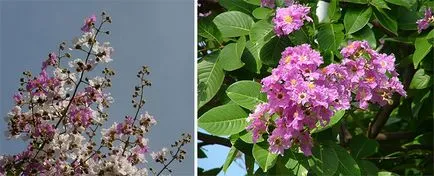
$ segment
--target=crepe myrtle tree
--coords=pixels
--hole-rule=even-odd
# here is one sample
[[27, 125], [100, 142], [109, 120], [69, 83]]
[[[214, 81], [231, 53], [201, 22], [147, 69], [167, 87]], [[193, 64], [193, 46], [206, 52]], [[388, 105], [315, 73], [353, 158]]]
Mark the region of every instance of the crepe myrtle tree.
[[[151, 86], [151, 82], [146, 77], [150, 74], [149, 67], [143, 66], [136, 75], [140, 82], [135, 87], [132, 96], [132, 105], [135, 110], [132, 115], [128, 115], [120, 122], [115, 122], [111, 127], [104, 129], [103, 124], [109, 117], [107, 111], [113, 100], [108, 90], [112, 85], [111, 79], [116, 73], [106, 65], [112, 60], [113, 49], [108, 42], [102, 42], [98, 40], [99, 35], [109, 35], [109, 31], [104, 28], [106, 24], [112, 23], [112, 18], [104, 12], [99, 17], [93, 15], [85, 19], [84, 25], [81, 29], [82, 35], [76, 38], [69, 44], [62, 42], [59, 46], [58, 51], [49, 53], [47, 59], [43, 61], [40, 73], [35, 75], [28, 71], [23, 72], [23, 76], [20, 80], [21, 86], [13, 97], [15, 105], [7, 116], [5, 121], [8, 125], [7, 136], [13, 139], [21, 139], [28, 144], [26, 150], [14, 155], [0, 155], [0, 175], [116, 175], [159, 175], [172, 172], [169, 165], [176, 160], [180, 162], [185, 158], [184, 144], [191, 142], [191, 135], [182, 133], [182, 138], [174, 143], [171, 147], [152, 152], [149, 146], [149, 140], [146, 135], [156, 123], [154, 117], [146, 112], [141, 112], [145, 103], [144, 92], [146, 87]], [[161, 164], [161, 169], [151, 168], [148, 163], [149, 159]], [[98, 76], [90, 77], [90, 72], [101, 72]]]
[[230, 148], [227, 158], [213, 169], [203, 170], [199, 159], [198, 175], [209, 175], [225, 172], [234, 161], [242, 161], [240, 165], [248, 175], [427, 175], [433, 174], [433, 135], [432, 131], [433, 117], [432, 75], [433, 65], [434, 17], [432, 13], [434, 2], [426, 0], [321, 0], [198, 0], [198, 6], [198, 126], [205, 131], [198, 134], [198, 158], [209, 159], [206, 152], [214, 152], [203, 148], [209, 145], [222, 145]]

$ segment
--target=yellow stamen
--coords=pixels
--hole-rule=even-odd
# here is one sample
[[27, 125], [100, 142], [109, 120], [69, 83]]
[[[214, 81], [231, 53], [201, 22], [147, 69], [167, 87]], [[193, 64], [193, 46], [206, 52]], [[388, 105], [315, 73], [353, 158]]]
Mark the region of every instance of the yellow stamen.
[[294, 85], [298, 82], [294, 79], [291, 79], [290, 83], [292, 84], [290, 85]]
[[288, 15], [289, 16], [285, 16], [284, 19], [284, 21], [287, 23], [292, 23], [293, 19], [292, 17]]
[[366, 77], [365, 80], [369, 83], [371, 83], [375, 81], [375, 78], [371, 76], [372, 77]]
[[311, 81], [308, 85], [309, 88], [312, 89], [315, 87], [314, 83], [312, 82]]
[[303, 55], [301, 56], [300, 57], [300, 61], [304, 61], [307, 60], [307, 57]]
[[287, 63], [287, 64], [291, 62], [291, 56], [287, 56], [285, 59], [285, 63]]

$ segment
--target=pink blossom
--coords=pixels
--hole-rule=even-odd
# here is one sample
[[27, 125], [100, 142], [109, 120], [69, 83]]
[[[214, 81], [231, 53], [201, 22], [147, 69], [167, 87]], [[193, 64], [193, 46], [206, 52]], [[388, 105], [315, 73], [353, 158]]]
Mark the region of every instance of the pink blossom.
[[84, 22], [84, 26], [80, 29], [84, 32], [91, 32], [89, 31], [93, 28], [92, 27], [96, 21], [96, 17], [94, 14], [90, 16], [91, 17], [86, 18]]
[[277, 36], [280, 36], [287, 35], [295, 31], [300, 29], [304, 24], [304, 21], [312, 22], [312, 20], [308, 15], [310, 11], [310, 7], [308, 7], [301, 5], [297, 4], [293, 4], [286, 8], [277, 8], [276, 15], [273, 19], [274, 25], [274, 30]]
[[433, 16], [431, 8], [427, 8], [425, 11], [424, 16], [422, 19], [417, 20], [417, 24], [418, 30], [419, 33], [428, 28], [430, 24], [434, 22], [434, 16]]

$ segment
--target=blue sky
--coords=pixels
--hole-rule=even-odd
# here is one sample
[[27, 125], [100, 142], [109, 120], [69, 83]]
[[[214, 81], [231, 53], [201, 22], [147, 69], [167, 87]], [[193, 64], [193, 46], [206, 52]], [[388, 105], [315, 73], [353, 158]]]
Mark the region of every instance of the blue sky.
[[[117, 74], [113, 80], [112, 95], [116, 100], [110, 111], [110, 120], [105, 124], [110, 125], [115, 121], [119, 121], [126, 115], [132, 114], [133, 110], [130, 105], [130, 96], [134, 86], [137, 82], [135, 75], [140, 66], [145, 64], [150, 66], [152, 86], [145, 91], [146, 101], [145, 110], [154, 115], [158, 122], [149, 135], [151, 149], [158, 150], [162, 147], [168, 146], [180, 137], [182, 132], [194, 133], [194, 60], [194, 8], [193, 1], [186, 0], [120, 1], [64, 1], [0, 1], [0, 99], [1, 113], [4, 117], [13, 105], [11, 97], [19, 85], [19, 80], [22, 71], [30, 70], [34, 73], [38, 73], [43, 60], [51, 51], [55, 51], [59, 42], [64, 41], [70, 41], [74, 37], [80, 35], [80, 28], [85, 17], [94, 13], [98, 15], [103, 10], [107, 11], [113, 18], [113, 23], [107, 26], [111, 33], [107, 39], [115, 49], [110, 66], [114, 68]], [[187, 159], [181, 164], [175, 163], [172, 167], [174, 171], [173, 175], [191, 175], [194, 169], [193, 143], [187, 146]], [[14, 154], [24, 149], [23, 141], [6, 140], [4, 136], [0, 134], [0, 154]], [[0, 130], [4, 131], [7, 127], [2, 119], [0, 126]]]

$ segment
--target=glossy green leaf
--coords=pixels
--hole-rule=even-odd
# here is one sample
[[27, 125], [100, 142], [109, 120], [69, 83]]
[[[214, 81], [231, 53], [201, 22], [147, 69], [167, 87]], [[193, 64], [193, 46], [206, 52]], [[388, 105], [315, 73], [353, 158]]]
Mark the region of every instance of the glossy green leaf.
[[222, 13], [215, 17], [213, 21], [222, 34], [223, 37], [236, 37], [249, 34], [251, 26], [252, 26], [254, 22], [252, 18], [248, 15], [244, 13], [237, 11], [228, 11], [230, 12], [226, 12]]
[[262, 67], [262, 62], [260, 59], [259, 53], [262, 46], [261, 44], [252, 42], [250, 39], [246, 44], [246, 49], [243, 54], [242, 59], [242, 60], [245, 64], [245, 66], [244, 67], [251, 72], [259, 74]]
[[244, 0], [245, 2], [253, 5], [260, 6], [261, 5], [261, 1], [259, 0]]
[[203, 18], [205, 19], [201, 19], [198, 23], [198, 35], [214, 41], [221, 42], [222, 40], [221, 34], [220, 32], [212, 21], [207, 18]]
[[208, 132], [213, 135], [222, 136], [230, 135], [238, 133], [246, 128], [248, 124], [246, 120], [248, 114], [240, 107], [234, 104], [228, 104], [226, 105], [219, 106], [210, 110], [205, 113], [199, 118], [198, 123], [199, 127], [202, 128]]
[[372, 29], [367, 25], [357, 32], [352, 34], [353, 37], [358, 40], [364, 40], [368, 41], [369, 45], [373, 48], [375, 48], [377, 47], [375, 35]]
[[344, 28], [342, 24], [325, 24], [319, 27], [319, 29], [317, 39], [318, 39], [319, 47], [321, 51], [325, 51], [329, 50], [334, 51], [338, 49], [340, 45], [344, 38], [344, 33], [342, 32]]
[[428, 87], [431, 77], [430, 75], [426, 74], [424, 69], [418, 69], [414, 75], [409, 87], [411, 89], [423, 89]]
[[357, 164], [358, 164], [361, 170], [362, 175], [377, 175], [379, 171], [379, 170], [374, 163], [371, 162], [366, 160], [357, 160]]
[[322, 145], [317, 145], [312, 148], [312, 158], [309, 159], [309, 164], [311, 168], [316, 175], [334, 175], [338, 168], [338, 157], [332, 145], [330, 144], [333, 142], [328, 142], [324, 143], [320, 144]]
[[380, 171], [382, 172], [378, 172], [377, 176], [400, 176], [397, 174], [392, 172], [386, 171]]
[[405, 7], [409, 9], [411, 8], [412, 4], [416, 3], [413, 1], [415, 0], [385, 0], [389, 3]]
[[249, 34], [251, 42], [256, 42], [262, 44], [267, 42], [273, 38], [275, 36], [273, 28], [273, 24], [269, 21], [271, 20], [261, 20], [257, 22], [251, 27], [250, 34]]
[[281, 58], [281, 52], [283, 52], [286, 47], [290, 45], [290, 40], [286, 37], [278, 37], [276, 36], [266, 43], [262, 48], [260, 52], [260, 57], [263, 64], [274, 66], [278, 64], [278, 62]]
[[[250, 144], [254, 144], [256, 142], [253, 142], [253, 135], [251, 131], [247, 132], [248, 131], [242, 131], [241, 133], [240, 131], [240, 136], [239, 138], [243, 141]], [[260, 143], [260, 142], [264, 141], [264, 139], [261, 135], [257, 140], [256, 143]]]
[[364, 27], [369, 21], [370, 18], [372, 14], [372, 9], [373, 8], [369, 7], [365, 9], [357, 8], [352, 8], [347, 10], [344, 17], [344, 23], [347, 34], [351, 34], [358, 31]]
[[359, 4], [368, 4], [368, 0], [339, 0], [342, 2], [347, 2]]
[[339, 165], [338, 168], [338, 172], [342, 175], [360, 176], [361, 174], [360, 168], [356, 162], [351, 156], [345, 149], [338, 145], [335, 144], [331, 146], [333, 146], [336, 153], [338, 157], [338, 161]]
[[387, 14], [384, 10], [380, 9], [375, 9], [374, 12], [375, 15], [381, 25], [386, 29], [392, 33], [396, 35], [398, 35], [397, 32], [398, 25], [396, 19], [395, 20], [394, 16], [390, 16], [388, 12]]
[[260, 167], [261, 167], [264, 172], [267, 172], [268, 169], [274, 166], [275, 163], [277, 158], [277, 155], [269, 152], [268, 147], [268, 143], [264, 142], [262, 143], [260, 143], [254, 144], [252, 152], [253, 156]]
[[266, 94], [262, 93], [261, 90], [261, 84], [253, 81], [248, 81], [242, 80], [244, 81], [240, 81], [236, 82], [229, 86], [226, 92], [229, 98], [236, 103], [241, 106], [250, 110], [254, 110], [257, 104], [262, 103], [266, 101]]
[[224, 72], [222, 68], [217, 62], [218, 53], [214, 53], [205, 57], [205, 59], [201, 61], [197, 64], [198, 72], [198, 108], [200, 108], [215, 96], [215, 95], [220, 88], [223, 82], [224, 76]]
[[314, 129], [310, 132], [313, 133], [317, 133], [325, 130], [333, 126], [340, 121], [340, 119], [344, 116], [345, 112], [345, 110], [341, 110], [336, 112], [335, 113], [330, 119], [330, 121], [327, 125], [323, 126], [322, 127], [319, 123], [317, 127], [317, 128]]
[[219, 55], [219, 63], [225, 71], [232, 71], [240, 68], [244, 66], [244, 64], [241, 60], [241, 57], [245, 48], [246, 44], [246, 40], [244, 36], [241, 36], [237, 42], [235, 43], [231, 43], [225, 46], [222, 50]]
[[428, 39], [434, 37], [434, 30], [431, 30], [429, 34], [425, 36], [423, 36], [416, 38], [415, 43], [415, 51], [413, 55], [413, 62], [415, 70], [417, 68], [419, 64], [432, 49], [433, 45], [428, 42]]
[[299, 153], [295, 153], [290, 150], [287, 150], [287, 152], [285, 152], [285, 156], [289, 154], [289, 158], [285, 165], [285, 167], [289, 169], [291, 174], [292, 175], [303, 176], [308, 174], [308, 170], [305, 168], [309, 168], [308, 162], [306, 157], [303, 154]]
[[253, 9], [252, 15], [257, 19], [266, 19], [272, 15], [273, 11], [272, 9], [261, 7], [259, 7], [254, 10]]
[[384, 0], [371, 0], [370, 3], [370, 4], [374, 6], [378, 9], [386, 9], [390, 10], [390, 8]]
[[237, 155], [238, 151], [234, 146], [232, 146], [226, 158], [225, 162], [223, 166], [223, 171], [226, 173], [227, 170]]
[[248, 3], [243, 0], [220, 0], [218, 1], [220, 5], [229, 11], [239, 11], [248, 14], [252, 12], [252, 11], [257, 7], [253, 5]]
[[358, 136], [353, 137], [350, 142], [351, 154], [354, 158], [359, 159], [369, 156], [370, 156], [378, 152], [378, 149], [379, 145], [377, 141], [372, 139], [368, 139], [368, 138], [362, 135], [358, 135]]

